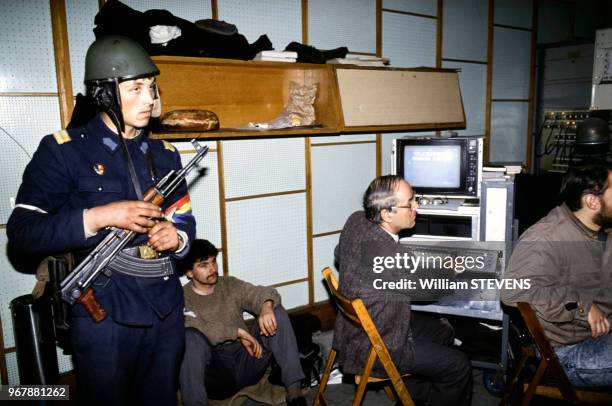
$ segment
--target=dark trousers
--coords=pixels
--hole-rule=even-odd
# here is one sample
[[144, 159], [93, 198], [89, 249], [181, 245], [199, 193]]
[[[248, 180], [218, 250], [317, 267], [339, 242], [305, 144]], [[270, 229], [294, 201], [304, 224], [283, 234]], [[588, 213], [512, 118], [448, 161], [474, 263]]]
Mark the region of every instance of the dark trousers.
[[281, 369], [281, 380], [287, 386], [304, 378], [299, 358], [296, 340], [287, 312], [282, 306], [277, 306], [274, 311], [277, 323], [277, 331], [275, 335], [270, 337], [262, 336], [257, 321], [253, 325], [249, 333], [260, 341], [264, 350], [262, 358], [258, 359], [250, 356], [239, 340], [229, 343], [212, 346], [203, 334], [195, 328], [186, 329], [186, 341], [185, 354], [180, 373], [180, 382], [182, 399], [185, 406], [199, 405], [198, 406], [208, 405], [208, 398], [215, 399], [223, 399], [231, 396], [243, 388], [257, 383], [263, 376], [273, 356]]
[[409, 372], [412, 374], [405, 382], [413, 398], [417, 400], [427, 401], [428, 406], [470, 405], [472, 392], [472, 372], [469, 360], [465, 354], [452, 346], [454, 338], [454, 332], [452, 327], [447, 321], [412, 312], [411, 328], [414, 353], [414, 359]]
[[88, 405], [177, 405], [178, 374], [184, 346], [184, 319], [181, 307], [178, 307], [162, 320], [154, 318], [153, 325], [143, 327], [118, 324], [109, 317], [100, 323], [96, 323], [88, 317], [73, 317], [71, 329], [79, 404]]

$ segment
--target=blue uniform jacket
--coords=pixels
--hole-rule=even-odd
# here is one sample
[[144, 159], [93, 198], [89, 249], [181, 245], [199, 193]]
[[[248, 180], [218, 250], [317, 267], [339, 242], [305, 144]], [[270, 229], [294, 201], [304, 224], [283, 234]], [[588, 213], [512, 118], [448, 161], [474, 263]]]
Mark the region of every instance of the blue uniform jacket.
[[[82, 127], [44, 137], [32, 159], [26, 168], [16, 201], [17, 205], [10, 217], [7, 226], [7, 233], [10, 243], [24, 253], [41, 254], [55, 254], [92, 248], [103, 239], [107, 231], [101, 230], [93, 237], [85, 238], [83, 223], [83, 210], [120, 200], [137, 200], [118, 136], [109, 129], [98, 115]], [[176, 272], [169, 278], [141, 278], [115, 273], [110, 278], [102, 275], [95, 281], [93, 287], [98, 301], [115, 321], [131, 325], [150, 325], [155, 314], [162, 319], [176, 307], [183, 306], [182, 289]], [[171, 144], [158, 140], [149, 140], [143, 132], [133, 140], [126, 140], [143, 191], [154, 184], [147, 157], [150, 150], [154, 163], [156, 177], [160, 179], [173, 169], [178, 170], [181, 166], [179, 154]], [[166, 200], [162, 208], [178, 228], [186, 232], [190, 242], [195, 238], [195, 220], [192, 213], [185, 182]], [[88, 316], [78, 303], [73, 309], [75, 317]], [[134, 240], [133, 245], [143, 244], [147, 239], [145, 234]], [[189, 252], [187, 246], [179, 256]]]

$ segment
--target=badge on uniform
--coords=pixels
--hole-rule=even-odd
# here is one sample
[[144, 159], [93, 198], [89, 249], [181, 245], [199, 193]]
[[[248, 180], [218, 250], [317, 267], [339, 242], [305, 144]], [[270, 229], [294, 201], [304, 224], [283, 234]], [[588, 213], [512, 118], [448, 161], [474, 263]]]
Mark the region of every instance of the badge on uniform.
[[143, 259], [153, 259], [158, 257], [159, 256], [157, 251], [150, 246], [148, 245], [142, 245], [138, 247], [139, 249], [140, 258]]
[[94, 170], [97, 174], [101, 176], [104, 175], [106, 169], [104, 164], [100, 163], [96, 163], [94, 166]]

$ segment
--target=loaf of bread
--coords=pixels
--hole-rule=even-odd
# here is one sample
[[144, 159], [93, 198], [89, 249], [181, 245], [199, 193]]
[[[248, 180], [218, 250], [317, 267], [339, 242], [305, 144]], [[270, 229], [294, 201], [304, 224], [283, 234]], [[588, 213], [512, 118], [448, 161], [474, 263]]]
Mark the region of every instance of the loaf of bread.
[[219, 129], [219, 119], [215, 113], [207, 110], [194, 110], [176, 110], [165, 113], [161, 118], [161, 124], [163, 129], [175, 131], [209, 131]]

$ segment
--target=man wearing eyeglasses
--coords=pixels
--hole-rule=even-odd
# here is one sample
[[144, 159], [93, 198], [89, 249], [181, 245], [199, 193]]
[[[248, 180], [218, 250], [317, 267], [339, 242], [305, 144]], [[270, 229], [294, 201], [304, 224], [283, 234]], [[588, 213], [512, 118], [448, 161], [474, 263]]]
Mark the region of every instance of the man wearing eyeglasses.
[[[357, 211], [350, 216], [342, 231], [336, 253], [336, 257], [339, 267], [339, 286], [341, 293], [350, 298], [362, 297], [400, 373], [411, 373], [406, 383], [414, 400], [426, 401], [428, 405], [469, 405], [471, 400], [472, 374], [468, 359], [463, 353], [452, 347], [454, 340], [454, 330], [447, 321], [412, 313], [410, 302], [405, 300], [389, 300], [383, 295], [372, 295], [364, 285], [361, 259], [364, 248], [379, 244], [396, 244], [399, 240], [400, 230], [415, 227], [417, 205], [412, 188], [401, 176], [379, 176], [371, 182], [363, 197], [363, 211]], [[338, 352], [338, 362], [343, 373], [360, 374], [365, 364], [370, 344], [366, 334], [340, 314], [336, 320], [333, 346]], [[373, 376], [384, 376], [381, 364], [374, 364]]]
[[526, 302], [531, 304], [546, 335], [553, 347], [570, 381], [577, 386], [612, 386], [612, 336], [611, 332], [612, 309], [612, 241], [609, 237], [612, 224], [612, 167], [604, 165], [588, 165], [571, 168], [564, 179], [561, 192], [562, 204], [552, 210], [540, 221], [525, 231], [514, 250], [504, 277], [519, 280], [529, 279], [531, 288], [522, 290], [502, 290], [501, 297], [506, 304], [515, 305], [519, 302]]

